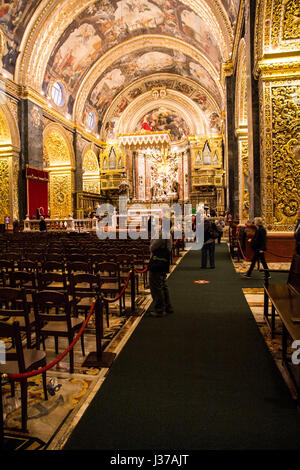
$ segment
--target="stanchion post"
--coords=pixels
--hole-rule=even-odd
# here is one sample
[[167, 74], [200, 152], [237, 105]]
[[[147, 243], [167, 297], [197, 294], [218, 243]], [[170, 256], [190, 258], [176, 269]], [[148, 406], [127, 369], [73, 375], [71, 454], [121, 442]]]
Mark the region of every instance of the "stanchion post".
[[116, 354], [109, 352], [104, 352], [102, 349], [103, 327], [103, 307], [104, 303], [103, 296], [99, 294], [97, 294], [95, 306], [95, 315], [96, 337], [96, 351], [90, 353], [85, 360], [82, 365], [84, 367], [109, 368], [112, 364], [115, 358]]
[[130, 281], [131, 285], [131, 313], [132, 315], [136, 315], [135, 295], [135, 270], [134, 265], [132, 265], [131, 270], [131, 277]]

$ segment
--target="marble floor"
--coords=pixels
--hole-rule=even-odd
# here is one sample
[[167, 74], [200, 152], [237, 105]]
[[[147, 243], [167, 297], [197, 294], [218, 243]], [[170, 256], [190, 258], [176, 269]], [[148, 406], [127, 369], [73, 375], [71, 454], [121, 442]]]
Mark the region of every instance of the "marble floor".
[[[271, 338], [270, 330], [264, 319], [264, 291], [263, 287], [259, 288], [254, 288], [249, 287], [243, 288], [243, 292], [259, 329], [272, 356], [280, 372], [290, 391], [292, 397], [297, 401], [298, 394], [289, 373], [283, 364], [281, 358], [281, 354], [282, 348], [281, 344], [282, 340], [281, 329], [282, 331], [280, 319], [276, 317], [275, 326], [275, 333], [273, 338]], [[250, 265], [250, 263], [242, 259], [238, 262], [235, 258], [231, 260], [237, 273], [245, 273]], [[268, 263], [269, 269], [274, 270], [289, 270], [290, 266], [290, 263]], [[288, 349], [288, 354], [292, 353], [291, 349]], [[263, 278], [263, 274], [261, 274], [262, 280]]]

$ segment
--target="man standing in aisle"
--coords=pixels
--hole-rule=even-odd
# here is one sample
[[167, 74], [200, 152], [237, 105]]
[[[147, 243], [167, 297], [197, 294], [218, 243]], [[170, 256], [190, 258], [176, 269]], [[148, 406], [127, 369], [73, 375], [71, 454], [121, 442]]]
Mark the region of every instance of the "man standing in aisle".
[[172, 247], [172, 241], [171, 234], [169, 238], [163, 238], [163, 234], [160, 226], [159, 229], [158, 238], [154, 238], [151, 240], [150, 247], [151, 256], [149, 264], [149, 280], [150, 290], [154, 305], [154, 311], [150, 312], [150, 315], [156, 317], [162, 317], [173, 312], [173, 310], [170, 299], [169, 292], [166, 280], [170, 267], [170, 258]]
[[[250, 278], [256, 262], [259, 260], [261, 261], [264, 269], [268, 271], [268, 266], [265, 260], [264, 254], [266, 250], [266, 246], [267, 234], [265, 227], [264, 228], [262, 219], [258, 217], [259, 218], [255, 218], [254, 222], [257, 228], [254, 236], [251, 241], [251, 238], [249, 241], [253, 250], [254, 250], [254, 254], [252, 259], [251, 264], [247, 272], [242, 275], [243, 277]], [[269, 272], [267, 272], [267, 277], [270, 278]]]

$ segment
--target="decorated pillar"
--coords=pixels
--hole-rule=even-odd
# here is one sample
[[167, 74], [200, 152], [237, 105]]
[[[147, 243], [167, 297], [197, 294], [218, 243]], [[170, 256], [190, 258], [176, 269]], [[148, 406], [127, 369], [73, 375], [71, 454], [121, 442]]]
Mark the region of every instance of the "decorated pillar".
[[300, 205], [299, 183], [300, 179], [299, 112], [300, 82], [300, 59], [294, 52], [299, 50], [299, 3], [293, 0], [281, 2], [266, 0], [261, 3], [258, 11], [257, 24], [255, 73], [259, 80], [260, 117], [261, 191], [262, 211], [269, 230], [278, 231], [293, 231], [297, 220], [297, 210]]

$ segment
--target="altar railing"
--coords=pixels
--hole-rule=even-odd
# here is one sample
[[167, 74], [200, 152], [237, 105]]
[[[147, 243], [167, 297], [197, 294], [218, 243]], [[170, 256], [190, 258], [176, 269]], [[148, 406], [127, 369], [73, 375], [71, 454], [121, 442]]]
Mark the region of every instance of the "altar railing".
[[[89, 219], [68, 219], [45, 219], [47, 231], [72, 232], [85, 232], [96, 231], [97, 222], [97, 218]], [[24, 232], [32, 232], [40, 230], [40, 220], [34, 220], [26, 219], [24, 222]]]

